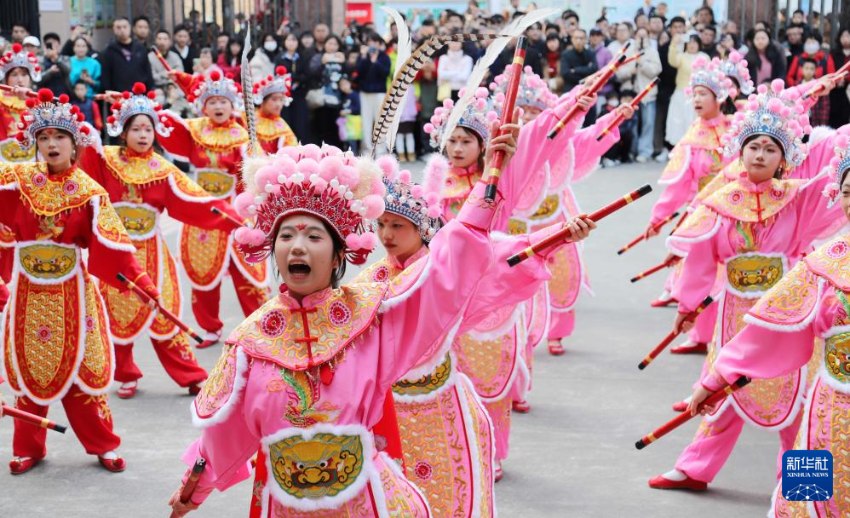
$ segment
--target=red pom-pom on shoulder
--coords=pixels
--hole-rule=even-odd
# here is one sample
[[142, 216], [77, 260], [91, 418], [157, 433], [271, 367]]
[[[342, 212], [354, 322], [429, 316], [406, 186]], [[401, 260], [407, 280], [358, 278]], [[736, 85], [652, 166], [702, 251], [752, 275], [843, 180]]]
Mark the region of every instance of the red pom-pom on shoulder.
[[54, 98], [54, 95], [52, 91], [46, 88], [43, 88], [38, 90], [38, 100], [41, 102], [52, 102]]
[[212, 81], [218, 81], [221, 79], [221, 75], [219, 71], [212, 71], [209, 76]]
[[132, 92], [135, 94], [139, 95], [144, 94], [147, 90], [146, 85], [140, 82], [137, 82], [133, 84], [132, 88]]

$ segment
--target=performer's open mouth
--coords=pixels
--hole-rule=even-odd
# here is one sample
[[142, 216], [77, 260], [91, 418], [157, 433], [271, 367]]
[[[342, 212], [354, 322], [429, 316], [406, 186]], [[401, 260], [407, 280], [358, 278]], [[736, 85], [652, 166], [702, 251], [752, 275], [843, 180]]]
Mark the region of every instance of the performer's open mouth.
[[292, 275], [297, 279], [306, 277], [310, 274], [311, 270], [310, 266], [304, 263], [290, 263], [288, 266], [288, 272]]

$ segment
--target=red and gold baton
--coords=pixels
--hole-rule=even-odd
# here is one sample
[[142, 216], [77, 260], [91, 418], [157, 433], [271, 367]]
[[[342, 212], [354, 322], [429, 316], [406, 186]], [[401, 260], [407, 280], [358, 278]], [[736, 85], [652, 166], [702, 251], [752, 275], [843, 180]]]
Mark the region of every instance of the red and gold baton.
[[[674, 430], [694, 417], [687, 409], [679, 415], [645, 436], [635, 443], [636, 448], [640, 450], [651, 444]], [[726, 397], [747, 385], [751, 380], [746, 377], [740, 377], [734, 384], [728, 385], [710, 395], [700, 406], [711, 406], [716, 404]]]
[[[641, 101], [655, 86], [658, 82], [660, 78], [656, 77], [652, 82], [639, 93], [629, 104], [630, 107], [637, 110]], [[609, 124], [596, 139], [597, 141], [601, 141], [607, 134], [624, 121], [625, 117], [622, 115], [618, 115]]]
[[[645, 369], [673, 340], [681, 334], [681, 330], [673, 330], [639, 363], [638, 368], [641, 370]], [[690, 312], [685, 318], [685, 322], [693, 322], [709, 305], [713, 303], [713, 298], [709, 296], [705, 298], [695, 310]]]
[[175, 315], [162, 306], [159, 301], [152, 297], [140, 287], [130, 280], [123, 273], [118, 273], [117, 278], [124, 283], [142, 299], [146, 303], [153, 302], [156, 306], [158, 311], [166, 318], [171, 321], [198, 343], [203, 343], [203, 338]]
[[[179, 501], [184, 504], [189, 503], [194, 492], [198, 484], [200, 477], [205, 469], [206, 465], [206, 462], [204, 458], [198, 458], [195, 463], [187, 480], [182, 489], [179, 497]], [[173, 510], [169, 518], [177, 518], [177, 515]]]
[[[606, 67], [604, 71], [597, 80], [578, 95], [592, 95], [598, 92], [610, 79], [615, 74], [616, 70], [626, 62], [627, 58], [625, 53], [631, 43], [629, 41], [621, 50], [618, 56]], [[579, 111], [584, 111], [579, 105], [576, 98], [576, 103], [571, 106], [566, 113], [550, 131], [547, 135], [547, 139], [554, 139], [557, 135]]]
[[[569, 235], [569, 228], [565, 227], [537, 243], [533, 244], [524, 250], [512, 256], [507, 259], [508, 264], [513, 267], [545, 249], [565, 240]], [[596, 222], [631, 203], [651, 192], [652, 188], [648, 183], [589, 215], [588, 219]]]
[[211, 212], [229, 221], [238, 227], [241, 227], [247, 224], [247, 222], [241, 222], [229, 214], [216, 207], [211, 207]]
[[[511, 122], [521, 81], [528, 43], [524, 36], [520, 36], [517, 40], [516, 47], [512, 63], [509, 68], [510, 80], [505, 95], [505, 100], [501, 117], [500, 128]], [[493, 203], [496, 197], [498, 184], [502, 170], [505, 155], [504, 151], [495, 151], [488, 173], [487, 182], [485, 189], [484, 202]]]
[[6, 415], [24, 422], [40, 427], [56, 431], [64, 434], [66, 431], [66, 426], [60, 425], [54, 422], [31, 413], [27, 412], [5, 405], [0, 405], [0, 415]]
[[[640, 235], [635, 238], [630, 242], [619, 250], [616, 254], [621, 255], [639, 243], [646, 239], [646, 232]], [[676, 212], [651, 227], [653, 231], [659, 230], [674, 218], [680, 214]]]
[[160, 52], [157, 47], [154, 46], [153, 49], [157, 58], [163, 66], [165, 68], [166, 72], [168, 72], [172, 71], [172, 68], [161, 53]]
[[662, 270], [669, 267], [674, 265], [680, 261], [681, 257], [675, 256], [668, 259], [663, 262], [644, 271], [631, 278], [629, 282], [634, 283], [638, 281]]

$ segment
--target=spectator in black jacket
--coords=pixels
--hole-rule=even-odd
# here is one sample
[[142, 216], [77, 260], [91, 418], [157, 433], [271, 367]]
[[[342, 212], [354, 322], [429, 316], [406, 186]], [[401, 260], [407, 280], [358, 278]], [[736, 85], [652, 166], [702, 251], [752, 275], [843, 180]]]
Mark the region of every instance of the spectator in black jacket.
[[183, 65], [183, 71], [187, 73], [194, 73], [194, 61], [199, 58], [198, 52], [193, 48], [189, 29], [184, 25], [180, 25], [175, 28], [173, 37], [174, 39], [174, 46], [172, 50], [180, 57]]
[[288, 33], [284, 39], [283, 49], [277, 56], [274, 66], [283, 65], [291, 75], [292, 85], [292, 101], [289, 106], [283, 108], [283, 117], [295, 133], [301, 143], [309, 143], [310, 133], [310, 115], [306, 99], [306, 95], [309, 88], [309, 76], [308, 71], [309, 61], [304, 59], [298, 37], [293, 33]]
[[70, 67], [68, 58], [60, 55], [61, 40], [57, 33], [49, 33], [44, 36], [44, 57], [42, 63], [42, 79], [38, 86], [41, 88], [48, 88], [56, 95], [66, 94], [70, 95], [72, 91], [69, 79]]
[[[383, 49], [384, 42], [379, 34], [372, 32], [367, 39], [368, 45], [361, 48], [361, 55], [357, 62], [357, 75], [359, 84], [363, 135], [371, 135], [373, 123], [377, 117], [384, 96], [386, 92], [387, 82], [391, 69], [391, 62], [389, 57]], [[363, 138], [363, 152], [368, 154], [371, 150], [371, 142], [370, 138]]]
[[[561, 74], [564, 80], [564, 91], [567, 92], [578, 84], [582, 79], [595, 73], [598, 69], [594, 51], [590, 49], [586, 46], [587, 38], [587, 34], [584, 29], [578, 28], [574, 30], [571, 39], [573, 47], [564, 51], [561, 57]], [[585, 119], [585, 125], [592, 124], [596, 118], [596, 111], [595, 108], [589, 111]]]
[[150, 91], [154, 89], [154, 83], [146, 48], [132, 37], [129, 20], [125, 17], [119, 17], [113, 23], [113, 31], [115, 38], [106, 48], [101, 55], [102, 69], [101, 85], [105, 90], [124, 91], [130, 91], [135, 82], [144, 83]]

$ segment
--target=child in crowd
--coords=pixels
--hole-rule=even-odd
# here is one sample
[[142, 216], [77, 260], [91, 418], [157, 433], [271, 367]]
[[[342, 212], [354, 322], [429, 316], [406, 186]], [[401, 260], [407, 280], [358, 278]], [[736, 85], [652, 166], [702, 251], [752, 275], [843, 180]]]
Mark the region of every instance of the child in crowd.
[[337, 124], [339, 128], [340, 140], [346, 144], [349, 150], [356, 154], [359, 154], [360, 140], [363, 137], [360, 107], [360, 99], [359, 92], [353, 89], [352, 81], [349, 78], [345, 77], [339, 81], [339, 86], [342, 97], [342, 108]]
[[400, 108], [402, 111], [400, 117], [400, 121], [395, 143], [397, 156], [400, 162], [415, 162], [417, 158], [414, 133], [418, 111], [417, 102], [413, 89], [412, 88], [407, 91]]
[[80, 79], [74, 84], [73, 95], [71, 99], [71, 104], [78, 107], [85, 117], [85, 120], [90, 123], [100, 132], [103, 128], [103, 123], [98, 103], [91, 98], [88, 98], [88, 85]]
[[[830, 100], [829, 96], [821, 96], [810, 110], [810, 123], [813, 127], [829, 124], [830, 114]], [[818, 64], [814, 59], [808, 57], [801, 59], [801, 66], [802, 76], [801, 83], [804, 84], [816, 79]]]

